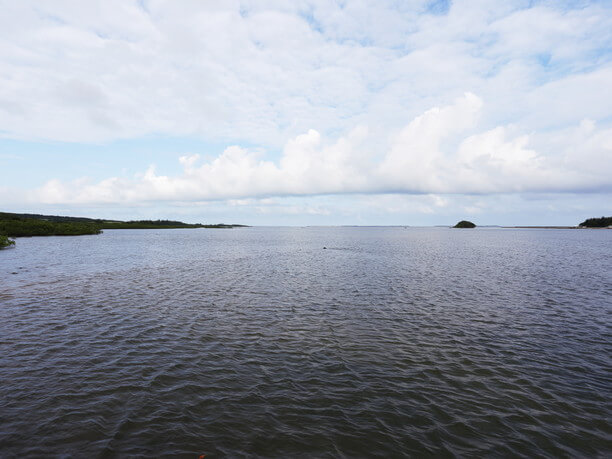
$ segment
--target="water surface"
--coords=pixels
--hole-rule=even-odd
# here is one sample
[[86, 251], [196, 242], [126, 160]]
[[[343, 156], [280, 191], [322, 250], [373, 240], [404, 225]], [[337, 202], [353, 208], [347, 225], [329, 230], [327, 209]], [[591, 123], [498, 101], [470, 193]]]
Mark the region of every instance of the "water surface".
[[20, 238], [15, 249], [0, 251], [0, 457], [45, 456], [199, 456], [339, 457], [440, 456], [608, 456], [612, 453], [611, 394], [612, 231], [409, 228], [244, 228], [229, 230], [107, 230], [101, 236]]

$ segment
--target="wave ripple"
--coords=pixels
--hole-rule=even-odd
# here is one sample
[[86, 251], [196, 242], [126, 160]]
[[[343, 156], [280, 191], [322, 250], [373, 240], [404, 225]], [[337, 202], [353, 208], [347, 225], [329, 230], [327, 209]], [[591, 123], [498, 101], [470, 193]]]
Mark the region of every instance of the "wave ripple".
[[232, 231], [188, 230], [138, 231], [108, 231], [96, 237], [20, 239], [16, 249], [0, 254], [0, 275], [5, 279], [0, 294], [0, 454], [4, 457], [39, 456], [182, 456], [353, 457], [424, 456], [606, 456], [611, 453], [610, 402], [612, 398], [610, 325], [612, 256], [609, 231], [471, 230], [378, 228], [248, 228]]

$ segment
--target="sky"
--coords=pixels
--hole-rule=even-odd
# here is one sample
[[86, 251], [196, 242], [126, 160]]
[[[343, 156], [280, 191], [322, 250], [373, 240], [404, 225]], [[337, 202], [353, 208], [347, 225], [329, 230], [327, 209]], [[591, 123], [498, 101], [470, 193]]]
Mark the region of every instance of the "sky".
[[481, 225], [575, 225], [588, 217], [612, 215], [612, 1], [440, 0], [187, 1], [180, 0], [0, 1], [0, 210], [118, 219], [167, 218], [191, 222], [266, 225], [446, 225], [465, 218]]

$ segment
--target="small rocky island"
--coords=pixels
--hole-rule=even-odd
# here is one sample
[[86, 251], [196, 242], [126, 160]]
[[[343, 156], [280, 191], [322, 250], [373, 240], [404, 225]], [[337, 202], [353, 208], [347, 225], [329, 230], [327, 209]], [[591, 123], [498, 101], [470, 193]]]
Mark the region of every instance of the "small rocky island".
[[476, 226], [475, 224], [469, 221], [463, 220], [459, 222], [452, 228], [475, 228]]

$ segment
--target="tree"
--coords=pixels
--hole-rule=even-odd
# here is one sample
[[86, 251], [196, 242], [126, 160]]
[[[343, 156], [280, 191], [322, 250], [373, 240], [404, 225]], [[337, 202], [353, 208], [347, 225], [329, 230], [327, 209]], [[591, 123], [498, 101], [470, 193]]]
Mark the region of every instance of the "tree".
[[582, 222], [579, 226], [584, 227], [592, 227], [598, 228], [596, 227], [602, 228], [607, 227], [612, 225], [612, 217], [603, 217], [603, 216], [600, 218], [590, 218]]
[[15, 241], [14, 241], [10, 239], [6, 236], [4, 235], [0, 235], [0, 249], [5, 248], [7, 247], [15, 244]]

